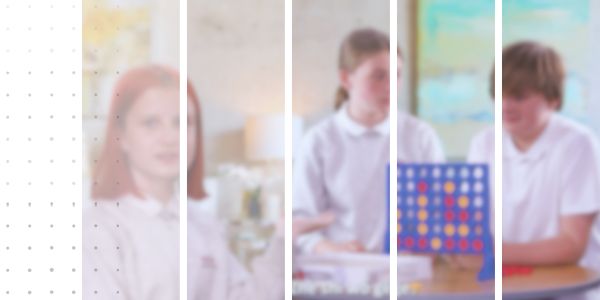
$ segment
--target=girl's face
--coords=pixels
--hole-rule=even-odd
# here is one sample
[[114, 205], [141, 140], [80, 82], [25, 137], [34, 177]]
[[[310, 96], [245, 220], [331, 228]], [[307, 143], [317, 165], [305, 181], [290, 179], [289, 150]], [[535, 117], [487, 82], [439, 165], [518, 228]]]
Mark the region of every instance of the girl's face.
[[127, 157], [130, 167], [136, 171], [154, 178], [168, 180], [174, 180], [178, 178], [179, 172], [179, 107], [178, 103], [179, 93], [177, 87], [160, 87], [148, 90], [141, 95], [133, 104], [125, 116], [124, 126], [121, 136], [121, 146]]
[[[350, 95], [350, 101], [355, 102], [354, 105], [366, 112], [379, 113], [388, 113], [390, 102], [389, 61], [390, 57], [388, 51], [382, 51], [365, 59], [357, 68], [350, 72], [346, 71], [341, 71], [340, 77], [343, 85]], [[400, 75], [401, 62], [399, 58], [398, 63], [398, 75]]]
[[542, 94], [535, 92], [529, 92], [522, 95], [510, 95], [503, 98], [502, 107], [503, 105], [503, 126], [511, 135], [526, 136], [536, 133], [545, 126], [551, 115], [558, 107], [558, 101], [548, 101]]
[[187, 122], [187, 165], [188, 171], [194, 162], [195, 155], [196, 151], [197, 135], [199, 121], [192, 101], [188, 96], [188, 102], [187, 107], [188, 111]]

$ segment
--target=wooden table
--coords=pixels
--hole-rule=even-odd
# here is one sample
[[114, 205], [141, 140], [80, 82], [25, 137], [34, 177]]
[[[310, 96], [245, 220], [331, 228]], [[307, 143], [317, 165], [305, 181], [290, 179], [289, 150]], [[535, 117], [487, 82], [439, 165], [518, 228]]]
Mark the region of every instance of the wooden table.
[[[478, 270], [467, 270], [454, 268], [445, 263], [436, 263], [434, 270], [434, 276], [432, 280], [415, 283], [408, 286], [398, 286], [399, 294], [398, 299], [406, 300], [470, 300], [493, 299], [494, 295], [494, 282], [490, 281], [479, 283], [477, 279]], [[340, 299], [355, 300], [368, 300], [377, 298], [366, 296], [346, 295], [319, 295], [315, 296], [303, 295], [295, 295], [293, 299], [304, 300], [336, 300]], [[412, 292], [416, 287], [419, 292], [402, 293], [403, 290], [408, 291], [409, 286]], [[389, 299], [386, 295], [384, 298]]]
[[[413, 286], [418, 292], [398, 296], [398, 299], [407, 300], [420, 300], [424, 299], [433, 300], [452, 300], [456, 299], [465, 300], [494, 299], [494, 281], [477, 282], [477, 276], [478, 270], [472, 269], [461, 269], [453, 267], [445, 263], [436, 263], [434, 270], [434, 275], [431, 280], [419, 282]], [[401, 291], [401, 287], [397, 288]]]
[[[551, 298], [578, 293], [600, 285], [600, 274], [596, 272], [577, 266], [562, 266], [556, 267], [535, 268], [530, 275], [514, 276], [503, 278], [503, 299], [518, 300]], [[476, 281], [478, 270], [467, 270], [454, 268], [444, 263], [436, 264], [434, 271], [434, 276], [432, 280], [420, 282], [411, 287], [418, 287], [418, 293], [400, 295], [397, 299], [406, 300], [465, 300], [494, 299], [494, 281], [480, 282]], [[352, 299], [361, 300], [374, 298], [366, 297], [345, 295], [331, 296], [306, 296], [294, 297], [294, 299], [310, 300], [317, 299]], [[403, 290], [399, 285], [398, 289]]]
[[596, 287], [600, 284], [600, 274], [591, 270], [577, 266], [571, 265], [566, 266], [535, 268], [530, 275], [503, 277], [503, 299], [528, 299], [551, 298], [578, 293]]

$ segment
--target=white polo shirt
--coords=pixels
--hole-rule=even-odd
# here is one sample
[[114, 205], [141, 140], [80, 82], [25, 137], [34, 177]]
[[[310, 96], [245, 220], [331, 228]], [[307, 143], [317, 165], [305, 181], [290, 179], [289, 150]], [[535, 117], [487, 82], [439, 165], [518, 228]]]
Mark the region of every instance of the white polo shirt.
[[179, 299], [179, 201], [175, 197], [167, 206], [152, 198], [144, 199], [129, 195], [115, 200], [99, 200], [85, 211], [83, 217], [83, 299], [115, 300], [144, 299]]
[[[600, 145], [595, 135], [588, 129], [558, 114], [554, 114], [542, 134], [527, 152], [519, 152], [508, 133], [503, 131], [503, 242], [524, 243], [550, 238], [558, 234], [560, 216], [594, 213], [600, 209]], [[579, 264], [600, 270], [600, 225], [597, 221], [592, 230], [587, 249]], [[479, 157], [487, 156], [487, 160], [493, 164], [493, 152], [489, 152], [493, 147], [493, 129], [487, 129], [475, 139], [473, 145], [478, 145], [479, 151], [486, 152], [472, 155]]]
[[[83, 299], [130, 300], [148, 300], [179, 299], [179, 202], [176, 197], [166, 205], [150, 198], [144, 200], [133, 196], [125, 196], [115, 200], [100, 200], [83, 214]], [[266, 253], [252, 261], [252, 272], [248, 272], [236, 259], [229, 249], [225, 232], [221, 224], [209, 216], [198, 212], [197, 206], [190, 203], [188, 211], [188, 256], [187, 260], [188, 276], [188, 300], [233, 300], [250, 299], [270, 300], [283, 299], [284, 287], [284, 241], [282, 235], [273, 238]]]
[[[293, 183], [293, 216], [315, 216], [321, 212], [329, 210], [337, 214], [334, 223], [322, 231], [301, 236], [297, 240], [297, 246], [304, 252], [311, 252], [316, 243], [324, 238], [337, 242], [358, 240], [371, 252], [382, 252], [387, 221], [387, 167], [389, 160], [389, 119], [371, 128], [367, 128], [351, 119], [347, 112], [347, 106], [343, 106], [333, 115], [312, 128], [306, 135], [294, 164]], [[431, 127], [413, 117], [403, 113], [398, 113], [398, 161], [403, 162], [420, 162], [443, 161], [443, 154], [440, 141]]]

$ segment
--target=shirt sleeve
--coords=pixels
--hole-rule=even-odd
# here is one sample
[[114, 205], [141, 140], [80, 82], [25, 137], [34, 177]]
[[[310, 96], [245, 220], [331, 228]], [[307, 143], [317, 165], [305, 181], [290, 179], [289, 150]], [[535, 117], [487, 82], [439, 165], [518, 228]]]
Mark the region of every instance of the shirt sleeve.
[[[294, 163], [293, 180], [293, 217], [315, 217], [327, 208], [326, 201], [326, 191], [323, 172], [323, 162], [322, 162], [315, 136], [309, 133], [305, 139], [299, 155]], [[301, 252], [308, 253], [312, 252], [315, 245], [324, 238], [321, 232], [312, 232], [298, 237], [296, 240], [296, 245]]]
[[[470, 144], [469, 150], [467, 156], [467, 161], [473, 163], [489, 163], [489, 158], [493, 157], [494, 153], [488, 153], [489, 150], [493, 152], [494, 148], [493, 142], [493, 136], [491, 139], [489, 138], [486, 129], [486, 131], [480, 133], [473, 138]], [[487, 145], [490, 141], [493, 145]]]
[[425, 162], [445, 162], [445, 157], [441, 141], [433, 128], [427, 124], [423, 124], [423, 128], [419, 131], [421, 132], [420, 142], [423, 155], [422, 159], [424, 163]]
[[567, 215], [593, 213], [598, 211], [600, 207], [600, 160], [598, 143], [591, 137], [578, 138], [564, 154], [564, 168], [560, 175], [561, 181], [560, 197], [561, 201], [560, 207], [561, 215]]

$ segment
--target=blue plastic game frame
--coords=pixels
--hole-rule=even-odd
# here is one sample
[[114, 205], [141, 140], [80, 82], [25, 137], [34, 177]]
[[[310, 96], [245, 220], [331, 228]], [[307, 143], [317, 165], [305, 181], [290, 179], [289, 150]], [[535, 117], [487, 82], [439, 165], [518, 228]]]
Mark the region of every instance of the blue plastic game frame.
[[[493, 243], [490, 227], [490, 204], [489, 173], [487, 164], [455, 163], [429, 163], [417, 164], [413, 163], [405, 164], [398, 164], [398, 183], [397, 200], [398, 218], [397, 222], [398, 250], [415, 253], [460, 254], [482, 255], [484, 259], [484, 264], [478, 276], [479, 280], [494, 279], [494, 266]], [[389, 238], [385, 241], [384, 250], [389, 253]], [[389, 215], [389, 165], [388, 168], [388, 200], [388, 217]], [[390, 230], [388, 221], [387, 226], [388, 238]]]

